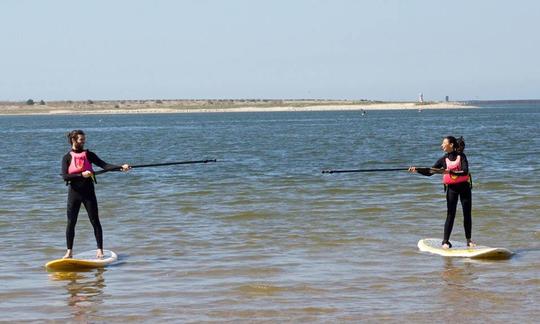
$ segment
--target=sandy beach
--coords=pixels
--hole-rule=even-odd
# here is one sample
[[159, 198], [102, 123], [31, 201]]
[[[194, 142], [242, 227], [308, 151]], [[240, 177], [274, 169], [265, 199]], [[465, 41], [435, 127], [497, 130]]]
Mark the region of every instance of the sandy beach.
[[266, 112], [289, 111], [308, 111], [389, 110], [450, 109], [477, 108], [476, 106], [468, 105], [458, 102], [395, 102], [332, 100], [149, 100], [89, 101], [69, 101], [37, 102], [30, 104], [23, 102], [0, 102], [0, 115], [44, 115], [63, 114], [67, 115], [78, 114], [125, 114], [178, 113], [212, 113], [235, 112]]

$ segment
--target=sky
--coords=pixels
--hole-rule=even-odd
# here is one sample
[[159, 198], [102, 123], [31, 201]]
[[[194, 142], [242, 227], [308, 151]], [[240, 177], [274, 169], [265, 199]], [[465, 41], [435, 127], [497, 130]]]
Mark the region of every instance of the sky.
[[461, 100], [540, 99], [540, 1], [458, 0], [265, 0], [92, 0], [1, 0], [0, 8], [0, 101], [43, 100], [191, 99], [323, 99], [416, 100], [421, 92], [426, 100]]

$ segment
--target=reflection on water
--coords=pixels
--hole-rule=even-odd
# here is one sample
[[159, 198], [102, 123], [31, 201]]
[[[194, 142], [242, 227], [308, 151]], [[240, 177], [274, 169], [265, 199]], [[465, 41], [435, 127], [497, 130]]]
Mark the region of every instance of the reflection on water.
[[98, 308], [103, 302], [103, 291], [106, 286], [104, 276], [105, 269], [101, 268], [84, 272], [54, 272], [49, 275], [50, 280], [64, 282], [67, 295], [67, 306], [71, 308], [71, 313], [75, 321], [87, 321], [89, 316], [94, 315]]
[[[444, 263], [441, 275], [441, 290], [439, 294], [440, 301], [440, 305], [443, 310], [443, 321], [466, 321], [471, 318], [472, 307], [475, 303], [476, 299], [479, 295], [483, 299], [485, 295], [475, 289], [475, 283], [478, 279], [477, 271], [479, 271], [474, 264], [467, 262], [463, 262], [464, 259], [444, 258]], [[449, 308], [445, 307], [452, 306]]]
[[457, 286], [464, 287], [471, 282], [477, 279], [477, 278], [473, 264], [470, 262], [464, 262], [461, 260], [456, 260], [453, 258], [445, 258], [444, 263], [444, 268], [441, 274], [441, 278], [447, 283], [447, 286]]
[[516, 308], [524, 310], [518, 315], [527, 318], [529, 314], [525, 307], [523, 296], [530, 295], [526, 290], [534, 290], [534, 288], [515, 281], [512, 289], [508, 287], [505, 281], [515, 280], [510, 273], [499, 272], [499, 269], [509, 266], [512, 262], [511, 260], [479, 260], [467, 259], [445, 258], [443, 268], [440, 276], [442, 280], [439, 293], [439, 303], [442, 310], [443, 321], [466, 322], [478, 317], [489, 318], [491, 322], [505, 322], [505, 313], [515, 312]]

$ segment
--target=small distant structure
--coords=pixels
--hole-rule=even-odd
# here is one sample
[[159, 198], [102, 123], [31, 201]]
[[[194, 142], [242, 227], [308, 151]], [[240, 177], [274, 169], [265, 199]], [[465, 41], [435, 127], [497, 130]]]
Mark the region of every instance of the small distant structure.
[[420, 92], [418, 101], [421, 103], [423, 103], [424, 102], [423, 93], [421, 93]]
[[445, 96], [445, 102], [449, 102], [449, 96], [447, 96], [449, 95]]

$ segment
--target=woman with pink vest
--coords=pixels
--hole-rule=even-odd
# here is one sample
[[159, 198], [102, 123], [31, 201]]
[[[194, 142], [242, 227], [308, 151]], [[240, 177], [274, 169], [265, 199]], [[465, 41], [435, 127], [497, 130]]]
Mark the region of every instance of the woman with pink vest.
[[[463, 211], [465, 236], [469, 247], [474, 247], [476, 244], [471, 240], [472, 230], [472, 220], [471, 216], [472, 204], [472, 200], [471, 185], [467, 158], [464, 153], [465, 143], [462, 137], [458, 139], [452, 136], [447, 136], [442, 140], [441, 148], [446, 154], [435, 163], [432, 168], [444, 170], [442, 180], [445, 187], [447, 204], [447, 215], [444, 230], [444, 235], [442, 243], [442, 247], [447, 249], [453, 247], [449, 240], [453, 227], [458, 201], [460, 199]], [[409, 172], [417, 172], [426, 176], [430, 176], [435, 173], [431, 171], [418, 170], [414, 167], [410, 167]]]
[[112, 169], [117, 168], [126, 171], [131, 167], [127, 164], [120, 166], [109, 164], [100, 159], [95, 153], [84, 149], [85, 139], [85, 133], [81, 130], [73, 130], [68, 135], [68, 140], [71, 146], [71, 150], [62, 158], [62, 176], [64, 180], [69, 185], [67, 205], [67, 226], [66, 231], [67, 251], [63, 258], [71, 258], [76, 224], [81, 204], [83, 204], [93, 227], [97, 245], [96, 257], [103, 258], [103, 246], [102, 229], [98, 214], [98, 206], [94, 188], [94, 172], [92, 166], [94, 164], [104, 169]]

